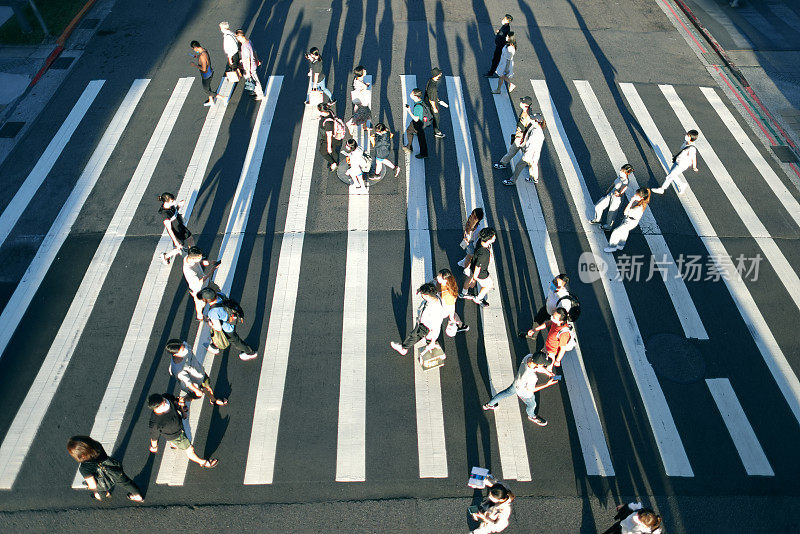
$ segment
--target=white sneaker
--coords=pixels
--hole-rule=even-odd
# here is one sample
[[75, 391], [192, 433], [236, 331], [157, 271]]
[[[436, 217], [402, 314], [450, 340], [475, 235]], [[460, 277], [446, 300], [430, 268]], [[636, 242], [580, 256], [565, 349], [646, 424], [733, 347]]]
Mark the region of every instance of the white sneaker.
[[401, 344], [396, 342], [391, 342], [390, 345], [392, 348], [402, 355], [406, 355], [408, 353], [408, 349], [403, 348]]
[[653, 193], [658, 194], [660, 195], [664, 193], [664, 189], [660, 187], [658, 188], [652, 188], [651, 191]]
[[162, 252], [160, 255], [161, 260], [164, 265], [169, 265], [170, 263], [170, 257], [169, 259], [166, 255], [166, 253]]
[[468, 277], [472, 276], [471, 275], [471, 271], [470, 267], [465, 267], [463, 271], [464, 275]]
[[211, 353], [211, 354], [215, 355], [219, 354], [220, 350], [220, 349], [214, 346], [209, 344], [207, 348], [207, 352]]
[[609, 246], [604, 248], [604, 251], [608, 253], [614, 252], [621, 249], [617, 246]]
[[248, 354], [246, 353], [242, 353], [238, 356], [241, 360], [246, 361], [251, 360], [257, 357], [257, 353]]

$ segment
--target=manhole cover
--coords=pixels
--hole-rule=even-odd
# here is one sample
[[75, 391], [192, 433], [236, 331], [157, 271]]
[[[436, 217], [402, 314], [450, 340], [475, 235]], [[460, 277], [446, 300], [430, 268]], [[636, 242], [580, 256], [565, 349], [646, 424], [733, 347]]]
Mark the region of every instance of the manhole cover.
[[798, 160], [795, 154], [789, 146], [781, 145], [773, 145], [771, 147], [773, 151], [781, 162], [786, 163], [796, 163]]
[[74, 57], [59, 57], [52, 62], [50, 68], [56, 70], [63, 70], [68, 68], [75, 59]]
[[706, 366], [702, 355], [698, 349], [685, 338], [678, 335], [665, 333], [651, 336], [646, 343], [646, 356], [658, 376], [674, 382], [685, 384], [696, 382], [704, 378]]
[[14, 138], [24, 126], [26, 122], [21, 122], [9, 121], [4, 124], [0, 130], [0, 138]]

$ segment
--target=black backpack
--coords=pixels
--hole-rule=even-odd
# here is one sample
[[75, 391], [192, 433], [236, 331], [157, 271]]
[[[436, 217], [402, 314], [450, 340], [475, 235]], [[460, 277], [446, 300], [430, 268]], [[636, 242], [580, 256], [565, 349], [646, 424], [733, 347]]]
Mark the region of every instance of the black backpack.
[[420, 101], [415, 103], [415, 107], [418, 105], [422, 107], [422, 120], [421, 118], [423, 128], [425, 128], [432, 124], [433, 119], [433, 115], [429, 107], [424, 102]]
[[558, 299], [556, 307], [560, 307], [560, 302], [566, 299], [570, 301], [570, 307], [567, 313], [569, 321], [575, 323], [573, 322], [577, 321], [581, 313], [581, 308], [579, 300], [573, 294], [569, 293], [568, 294]]
[[228, 316], [228, 323], [234, 324], [239, 323], [243, 324], [245, 315], [244, 312], [239, 303], [221, 293], [218, 293], [219, 302], [211, 306], [210, 308], [222, 307], [226, 312]]

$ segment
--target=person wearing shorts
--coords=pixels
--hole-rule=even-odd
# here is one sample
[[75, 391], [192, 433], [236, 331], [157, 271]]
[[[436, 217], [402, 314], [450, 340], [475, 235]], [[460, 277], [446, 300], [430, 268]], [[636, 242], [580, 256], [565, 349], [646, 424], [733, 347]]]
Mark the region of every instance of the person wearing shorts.
[[216, 93], [211, 87], [211, 83], [213, 76], [213, 70], [210, 64], [210, 56], [207, 51], [207, 50], [202, 47], [199, 42], [195, 40], [190, 43], [190, 45], [194, 52], [198, 62], [190, 62], [199, 70], [201, 77], [201, 81], [203, 88], [209, 93], [208, 100], [203, 104], [208, 107], [214, 104]]
[[148, 406], [152, 411], [149, 422], [150, 434], [150, 443], [149, 452], [158, 453], [158, 440], [162, 435], [172, 447], [184, 451], [188, 459], [205, 468], [214, 468], [219, 462], [217, 458], [203, 459], [197, 455], [184, 429], [183, 421], [188, 415], [184, 400], [165, 393], [166, 394], [153, 394], [148, 397]]

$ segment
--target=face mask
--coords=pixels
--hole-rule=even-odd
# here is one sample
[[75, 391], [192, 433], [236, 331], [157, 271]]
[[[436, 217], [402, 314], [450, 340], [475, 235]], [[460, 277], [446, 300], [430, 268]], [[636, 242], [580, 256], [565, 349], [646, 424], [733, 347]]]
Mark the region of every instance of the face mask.
[[554, 292], [556, 292], [558, 289], [557, 285], [553, 282], [551, 280], [550, 285], [550, 290]]

